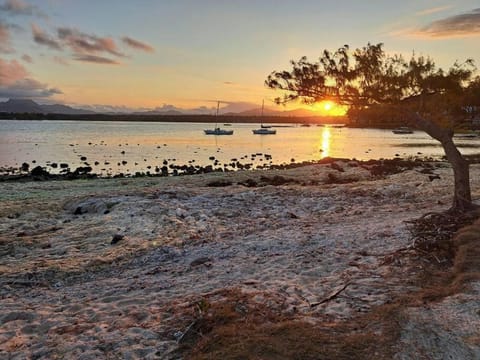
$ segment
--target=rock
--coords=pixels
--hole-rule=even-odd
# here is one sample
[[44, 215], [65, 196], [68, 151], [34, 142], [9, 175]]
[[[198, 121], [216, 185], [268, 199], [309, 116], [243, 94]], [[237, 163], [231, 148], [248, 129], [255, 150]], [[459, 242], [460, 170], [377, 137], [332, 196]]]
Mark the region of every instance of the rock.
[[194, 260], [190, 263], [190, 267], [194, 267], [202, 265], [209, 265], [207, 264], [211, 262], [211, 259], [208, 257], [200, 257]]
[[207, 183], [207, 186], [210, 187], [224, 187], [231, 186], [232, 184], [232, 182], [227, 180], [218, 180], [216, 181], [212, 181]]
[[113, 245], [117, 243], [123, 239], [124, 239], [124, 235], [119, 234], [115, 234], [112, 238], [111, 243], [111, 245]]
[[107, 204], [104, 199], [92, 198], [85, 199], [76, 199], [65, 203], [64, 208], [65, 210], [69, 211], [75, 215], [80, 215], [88, 213], [93, 214], [105, 214], [110, 212], [111, 205]]
[[48, 177], [50, 175], [49, 172], [44, 169], [40, 166], [36, 166], [36, 167], [32, 169], [31, 174], [31, 176], [38, 176], [42, 177], [43, 176]]

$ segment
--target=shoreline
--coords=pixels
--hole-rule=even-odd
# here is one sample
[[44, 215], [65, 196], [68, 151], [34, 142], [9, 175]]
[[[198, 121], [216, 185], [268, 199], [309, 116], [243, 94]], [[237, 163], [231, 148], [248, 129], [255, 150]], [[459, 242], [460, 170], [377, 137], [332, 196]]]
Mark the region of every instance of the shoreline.
[[[426, 263], [421, 257], [397, 251], [411, 245], [411, 236], [406, 222], [431, 211], [442, 211], [448, 208], [453, 187], [451, 168], [445, 163], [421, 163], [393, 172], [377, 174], [351, 161], [336, 160], [327, 164], [315, 164], [282, 170], [248, 171], [203, 174], [190, 176], [56, 181], [4, 182], [0, 194], [3, 205], [0, 211], [0, 271], [2, 282], [0, 289], [0, 354], [14, 358], [23, 356], [44, 359], [59, 357], [176, 359], [182, 357], [180, 350], [201, 340], [196, 333], [207, 329], [199, 326], [209, 319], [258, 316], [260, 327], [286, 319], [327, 328], [343, 324], [357, 324], [357, 318], [366, 316], [410, 293], [422, 290], [418, 278], [425, 270]], [[402, 335], [388, 346], [406, 359], [411, 348], [400, 343], [411, 334], [417, 334], [416, 350], [463, 354], [478, 354], [479, 344], [465, 339], [474, 337], [480, 321], [475, 313], [475, 295], [471, 292], [455, 294], [435, 303], [405, 309], [407, 321], [400, 324]], [[436, 333], [408, 330], [415, 319], [432, 319], [430, 307], [435, 307], [434, 325]], [[480, 199], [480, 164], [471, 168], [473, 196]], [[452, 315], [463, 313], [462, 332], [452, 332]], [[235, 309], [232, 316], [224, 313], [230, 305]], [[436, 341], [436, 348], [431, 348], [428, 341]]]
[[[390, 159], [380, 159], [362, 160], [339, 158], [326, 157], [320, 160], [316, 160], [299, 162], [292, 162], [288, 164], [265, 164], [261, 166], [253, 167], [249, 164], [236, 163], [235, 168], [231, 168], [214, 167], [214, 165], [200, 166], [171, 164], [168, 166], [159, 167], [152, 172], [121, 173], [108, 176], [104, 176], [92, 172], [92, 167], [88, 166], [79, 166], [72, 172], [67, 164], [59, 167], [64, 169], [62, 173], [50, 173], [46, 166], [36, 166], [30, 171], [28, 171], [30, 165], [26, 163], [22, 166], [18, 168], [0, 169], [0, 182], [50, 181], [57, 180], [100, 179], [129, 178], [143, 178], [141, 177], [153, 178], [175, 176], [186, 176], [213, 173], [225, 173], [241, 171], [253, 171], [286, 170], [301, 167], [315, 165], [324, 165], [333, 164], [338, 161], [355, 163], [360, 167], [376, 168], [376, 172], [380, 175], [384, 172], [401, 171], [397, 168], [411, 168], [420, 164], [418, 163], [438, 163], [444, 161], [428, 157], [418, 157], [403, 159], [405, 158], [397, 157]], [[379, 170], [380, 167], [386, 167], [385, 171]], [[59, 166], [56, 162], [55, 169]]]

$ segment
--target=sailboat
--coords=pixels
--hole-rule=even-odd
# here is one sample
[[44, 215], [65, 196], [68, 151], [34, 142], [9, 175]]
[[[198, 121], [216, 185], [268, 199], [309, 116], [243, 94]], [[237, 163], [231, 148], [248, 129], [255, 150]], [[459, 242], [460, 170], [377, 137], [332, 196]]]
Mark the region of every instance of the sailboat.
[[[217, 125], [217, 121], [216, 121], [214, 129], [205, 129], [204, 132], [207, 135], [233, 135], [234, 130], [230, 130], [222, 129]], [[219, 107], [220, 102], [218, 100], [217, 104], [216, 117], [215, 115], [216, 120], [218, 119]]]
[[270, 128], [270, 126], [267, 126], [263, 125], [263, 121], [264, 105], [264, 101], [262, 101], [261, 123], [260, 129], [258, 129], [252, 130], [253, 134], [262, 135], [272, 135], [276, 134], [276, 130]]

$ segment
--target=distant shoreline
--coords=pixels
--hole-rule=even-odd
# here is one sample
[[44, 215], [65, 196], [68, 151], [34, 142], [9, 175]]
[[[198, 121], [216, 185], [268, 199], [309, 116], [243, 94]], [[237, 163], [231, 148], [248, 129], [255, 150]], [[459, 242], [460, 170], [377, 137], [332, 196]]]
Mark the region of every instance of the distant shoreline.
[[250, 116], [228, 115], [221, 115], [217, 116], [211, 115], [159, 115], [115, 114], [52, 114], [18, 113], [0, 113], [0, 120], [61, 120], [84, 121], [114, 121], [137, 122], [181, 122], [204, 123], [259, 123], [262, 121], [265, 123], [272, 123], [325, 124], [348, 124], [348, 118], [344, 116], [337, 117], [331, 116], [311, 116], [303, 117], [281, 116]]

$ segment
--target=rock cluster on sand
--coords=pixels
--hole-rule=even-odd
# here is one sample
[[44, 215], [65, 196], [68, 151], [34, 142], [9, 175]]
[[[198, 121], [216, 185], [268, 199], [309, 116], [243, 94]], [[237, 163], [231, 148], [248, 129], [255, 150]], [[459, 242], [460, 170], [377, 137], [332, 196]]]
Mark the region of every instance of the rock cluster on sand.
[[[148, 359], [172, 357], [190, 322], [185, 310], [225, 289], [234, 289], [250, 295], [255, 302], [307, 321], [342, 321], [391, 301], [401, 294], [418, 289], [410, 280], [422, 269], [410, 257], [397, 257], [390, 262], [387, 255], [410, 245], [410, 236], [405, 222], [430, 211], [439, 211], [448, 208], [452, 186], [451, 170], [442, 163], [435, 164], [430, 172], [440, 177], [432, 180], [417, 167], [394, 174], [373, 174], [370, 168], [342, 160], [334, 166], [315, 165], [280, 171], [214, 173], [184, 177], [4, 183], [0, 192], [0, 357], [16, 359], [29, 358], [45, 359], [62, 358], [92, 359], [99, 358], [139, 358]], [[462, 349], [462, 354], [478, 354], [480, 344], [465, 342], [449, 330], [448, 317], [436, 316], [438, 336]], [[462, 333], [471, 336], [480, 326], [478, 315]], [[479, 189], [480, 168], [472, 167], [472, 189]], [[435, 307], [438, 315], [443, 311], [441, 302]], [[427, 316], [421, 307], [418, 315]]]

